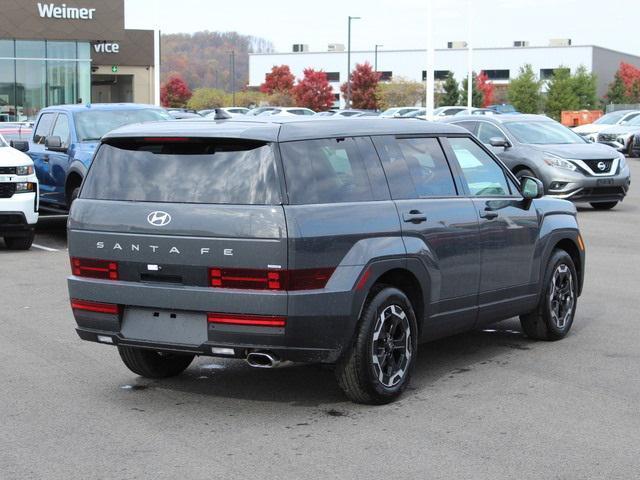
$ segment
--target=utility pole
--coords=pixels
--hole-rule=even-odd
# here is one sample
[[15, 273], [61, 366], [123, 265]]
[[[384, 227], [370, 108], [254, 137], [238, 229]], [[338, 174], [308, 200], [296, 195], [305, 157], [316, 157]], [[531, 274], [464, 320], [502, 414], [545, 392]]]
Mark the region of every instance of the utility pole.
[[433, 120], [433, 115], [435, 104], [434, 100], [435, 78], [435, 67], [433, 39], [433, 15], [432, 0], [427, 0], [427, 42], [426, 83], [426, 101], [425, 103], [426, 111], [425, 111], [427, 120]]
[[473, 98], [472, 100], [473, 88], [473, 69], [472, 30], [472, 7], [471, 0], [467, 0], [467, 11], [468, 15], [467, 22], [467, 26], [468, 34], [467, 32], [468, 44], [468, 68], [467, 77], [468, 81], [467, 90], [467, 103], [468, 113], [471, 113]]
[[374, 70], [377, 74], [378, 70], [378, 51], [379, 47], [383, 47], [385, 45], [376, 44], [375, 46], [374, 65]]
[[348, 65], [347, 70], [347, 96], [345, 104], [345, 108], [350, 108], [351, 104], [351, 24], [352, 20], [356, 20], [362, 17], [358, 17], [348, 16], [348, 38], [347, 61]]
[[232, 100], [232, 106], [235, 106], [235, 55], [235, 51], [232, 51], [230, 55], [231, 69], [231, 80]]

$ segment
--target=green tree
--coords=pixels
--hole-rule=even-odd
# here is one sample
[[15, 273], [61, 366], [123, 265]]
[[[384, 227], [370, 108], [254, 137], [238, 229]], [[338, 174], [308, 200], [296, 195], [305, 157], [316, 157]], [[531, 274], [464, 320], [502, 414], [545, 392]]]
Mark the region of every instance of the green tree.
[[546, 104], [545, 110], [547, 115], [558, 121], [560, 120], [562, 111], [571, 110], [577, 110], [579, 106], [579, 99], [574, 89], [574, 83], [569, 69], [564, 67], [560, 67], [554, 70], [554, 73], [548, 84]]
[[609, 85], [609, 89], [605, 97], [607, 103], [616, 104], [623, 104], [628, 103], [628, 98], [626, 94], [626, 88], [621, 74], [619, 70], [615, 73], [614, 81]]
[[421, 102], [425, 96], [425, 91], [423, 83], [411, 81], [400, 77], [390, 82], [379, 83], [376, 90], [376, 96], [379, 108], [383, 110], [394, 107], [409, 106], [413, 106]]
[[575, 93], [578, 98], [578, 109], [584, 109], [591, 110], [596, 109], [598, 105], [597, 90], [597, 79], [595, 74], [589, 73], [584, 65], [580, 65], [576, 71], [572, 78], [573, 88]]
[[456, 80], [452, 72], [448, 72], [448, 73], [443, 84], [443, 92], [440, 98], [439, 105], [446, 106], [457, 106], [460, 98], [459, 84]]
[[[484, 95], [478, 87], [478, 79], [477, 75], [474, 71], [472, 74], [472, 106], [478, 108], [482, 108], [484, 101]], [[462, 82], [460, 93], [460, 101], [461, 105], [467, 105], [468, 87], [468, 78], [465, 78]]]
[[538, 113], [542, 107], [541, 83], [537, 78], [530, 64], [526, 64], [520, 68], [518, 76], [511, 81], [508, 91], [508, 101], [515, 107], [517, 111], [524, 113]]
[[199, 88], [194, 91], [192, 96], [187, 104], [188, 108], [198, 110], [217, 108], [224, 107], [230, 105], [231, 101], [230, 95], [223, 90], [211, 88]]
[[236, 106], [241, 107], [253, 108], [259, 106], [264, 103], [268, 102], [268, 96], [261, 92], [252, 90], [243, 90], [245, 91], [236, 92]]

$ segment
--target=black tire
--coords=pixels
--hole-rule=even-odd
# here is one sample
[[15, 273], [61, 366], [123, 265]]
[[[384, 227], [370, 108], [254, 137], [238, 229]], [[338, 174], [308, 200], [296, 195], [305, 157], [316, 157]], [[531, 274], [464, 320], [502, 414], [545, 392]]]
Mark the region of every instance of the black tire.
[[80, 191], [80, 187], [77, 187], [73, 189], [69, 197], [68, 206], [69, 210], [70, 209], [73, 202], [78, 198]]
[[592, 207], [596, 210], [609, 210], [614, 208], [619, 202], [618, 201], [614, 201], [612, 202], [592, 203], [591, 204]]
[[[363, 309], [353, 343], [345, 353], [336, 366], [336, 377], [339, 385], [349, 399], [357, 403], [381, 405], [389, 403], [399, 397], [408, 385], [417, 354], [417, 344], [418, 330], [414, 310], [408, 297], [401, 291], [387, 285], [378, 285], [373, 288]], [[374, 362], [374, 349], [376, 345], [380, 353]], [[376, 334], [385, 336], [374, 341]], [[381, 357], [385, 357], [381, 365]], [[387, 382], [382, 380], [388, 376]], [[382, 368], [387, 365], [390, 369]]]
[[[574, 263], [570, 255], [565, 250], [555, 249], [552, 254], [545, 273], [543, 285], [544, 289], [537, 307], [534, 311], [520, 317], [522, 327], [526, 335], [533, 339], [539, 340], [554, 341], [564, 338], [570, 330], [573, 322], [577, 306], [578, 292], [578, 277]], [[569, 309], [566, 304], [569, 300], [568, 295], [563, 302], [552, 300], [552, 294], [561, 295], [564, 293], [571, 296], [571, 305]], [[554, 295], [554, 299], [558, 298]]]
[[4, 241], [8, 249], [13, 250], [29, 250], [33, 243], [35, 235], [35, 231], [30, 231], [26, 236], [16, 237], [4, 237]]
[[151, 350], [122, 346], [118, 346], [118, 350], [122, 360], [129, 370], [143, 377], [155, 379], [172, 377], [181, 374], [191, 363], [195, 355], [184, 354], [162, 353]]
[[538, 178], [538, 176], [534, 174], [531, 170], [527, 169], [520, 169], [522, 170], [518, 170], [515, 174], [516, 177], [520, 182], [523, 177], [529, 177]]

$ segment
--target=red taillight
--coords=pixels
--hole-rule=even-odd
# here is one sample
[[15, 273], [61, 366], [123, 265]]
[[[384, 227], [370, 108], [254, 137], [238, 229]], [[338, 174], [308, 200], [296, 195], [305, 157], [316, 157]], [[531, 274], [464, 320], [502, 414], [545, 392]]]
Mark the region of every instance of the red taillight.
[[331, 268], [326, 268], [295, 270], [290, 271], [282, 270], [231, 269], [225, 268], [211, 268], [209, 271], [210, 287], [222, 288], [289, 291], [319, 289], [324, 288], [335, 269]]
[[115, 304], [109, 304], [82, 300], [72, 299], [71, 302], [71, 306], [73, 310], [79, 310], [91, 312], [96, 313], [100, 313], [118, 315], [120, 312], [120, 306]]
[[77, 258], [71, 258], [71, 262], [72, 274], [76, 276], [86, 277], [100, 279], [118, 280], [118, 263], [111, 261]]
[[253, 326], [274, 327], [284, 328], [286, 325], [286, 317], [270, 316], [240, 315], [230, 314], [209, 313], [207, 317], [209, 323], [219, 324]]

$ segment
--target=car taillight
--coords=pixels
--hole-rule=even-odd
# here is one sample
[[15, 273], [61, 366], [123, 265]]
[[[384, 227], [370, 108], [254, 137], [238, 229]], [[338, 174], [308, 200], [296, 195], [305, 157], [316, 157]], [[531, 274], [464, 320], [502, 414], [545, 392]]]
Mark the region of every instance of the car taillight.
[[304, 269], [298, 270], [266, 270], [246, 269], [212, 268], [209, 271], [210, 286], [216, 288], [244, 289], [290, 291], [318, 289], [324, 288], [335, 269], [331, 268]]
[[96, 313], [100, 313], [116, 315], [120, 314], [120, 306], [115, 304], [111, 304], [81, 300], [75, 299], [71, 299], [71, 306], [73, 310], [78, 310], [91, 312]]
[[118, 280], [118, 266], [117, 262], [101, 260], [78, 258], [71, 258], [72, 275], [78, 276], [99, 279]]
[[232, 325], [257, 326], [270, 327], [275, 327], [284, 328], [286, 325], [286, 318], [277, 316], [267, 316], [245, 315], [230, 314], [210, 313], [207, 316], [208, 323]]

